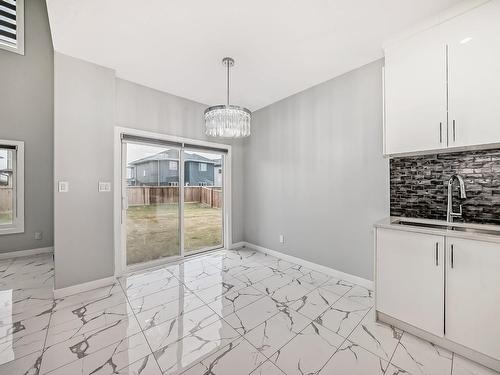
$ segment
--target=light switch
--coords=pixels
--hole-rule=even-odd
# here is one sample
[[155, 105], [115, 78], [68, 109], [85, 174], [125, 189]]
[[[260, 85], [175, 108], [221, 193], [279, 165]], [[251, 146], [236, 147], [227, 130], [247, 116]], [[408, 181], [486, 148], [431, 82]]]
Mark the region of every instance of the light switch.
[[99, 182], [98, 185], [98, 191], [101, 192], [110, 192], [111, 190], [111, 183], [109, 182]]
[[65, 193], [69, 191], [69, 182], [65, 181], [59, 181], [58, 184], [58, 191], [61, 193]]

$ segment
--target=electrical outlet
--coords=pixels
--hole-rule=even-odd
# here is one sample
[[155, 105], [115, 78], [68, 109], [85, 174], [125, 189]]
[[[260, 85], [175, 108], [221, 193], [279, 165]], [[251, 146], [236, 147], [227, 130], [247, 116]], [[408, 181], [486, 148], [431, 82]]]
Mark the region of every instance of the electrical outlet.
[[279, 238], [279, 242], [283, 244], [284, 242], [284, 235], [280, 234]]
[[58, 184], [58, 191], [61, 193], [65, 193], [69, 191], [69, 182], [65, 181], [59, 181]]
[[43, 233], [41, 232], [35, 232], [34, 235], [34, 239], [37, 240], [42, 240], [43, 236]]
[[98, 185], [98, 192], [110, 192], [111, 190], [111, 183], [109, 182], [99, 182]]

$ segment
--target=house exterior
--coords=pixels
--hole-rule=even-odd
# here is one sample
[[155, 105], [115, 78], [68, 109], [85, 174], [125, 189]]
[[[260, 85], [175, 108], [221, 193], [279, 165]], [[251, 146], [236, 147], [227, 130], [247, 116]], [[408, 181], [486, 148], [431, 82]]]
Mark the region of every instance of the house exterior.
[[222, 187], [223, 177], [222, 160], [220, 159], [218, 160], [216, 160], [214, 166], [214, 186], [221, 187]]
[[[127, 166], [127, 181], [129, 186], [178, 186], [179, 182], [179, 163], [177, 150], [166, 150], [157, 154], [150, 156], [131, 162]], [[220, 167], [222, 163], [218, 160], [209, 159], [197, 154], [185, 152], [185, 161], [184, 178], [186, 186], [213, 186], [216, 181], [215, 171], [219, 171], [214, 168], [216, 164]]]

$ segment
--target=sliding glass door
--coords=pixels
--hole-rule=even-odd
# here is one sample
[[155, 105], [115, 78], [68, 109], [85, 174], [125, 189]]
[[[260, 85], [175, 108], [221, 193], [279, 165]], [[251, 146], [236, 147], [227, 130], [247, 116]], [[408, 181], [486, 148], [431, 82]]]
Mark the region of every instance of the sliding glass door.
[[223, 160], [223, 154], [199, 150], [185, 150], [183, 155], [184, 167], [184, 248], [186, 253], [193, 253], [223, 246], [223, 173], [224, 169]]
[[161, 258], [181, 255], [180, 240], [180, 195], [179, 191], [180, 181], [180, 149], [130, 142], [125, 142], [126, 164], [126, 236], [126, 264], [130, 265], [152, 261]]
[[217, 151], [171, 145], [125, 138], [122, 143], [122, 198], [123, 202], [122, 229], [123, 233], [122, 242], [126, 250], [126, 265], [129, 266], [156, 261], [163, 258], [179, 257], [224, 246], [224, 177], [225, 153]]

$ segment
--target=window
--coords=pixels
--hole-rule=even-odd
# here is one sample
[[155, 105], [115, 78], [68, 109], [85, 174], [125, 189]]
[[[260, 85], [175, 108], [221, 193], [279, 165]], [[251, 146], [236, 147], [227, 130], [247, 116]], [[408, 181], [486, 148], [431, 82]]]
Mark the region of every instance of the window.
[[169, 161], [169, 170], [173, 170], [174, 171], [178, 169], [178, 165], [176, 161]]
[[0, 0], [0, 48], [24, 55], [24, 0]]
[[20, 233], [24, 232], [24, 142], [16, 141], [0, 140], [0, 234]]
[[146, 170], [143, 170], [143, 177], [146, 177]]
[[134, 168], [132, 167], [127, 167], [127, 179], [133, 179], [134, 175]]
[[207, 164], [205, 163], [199, 163], [199, 171], [202, 172], [206, 172], [207, 170]]

